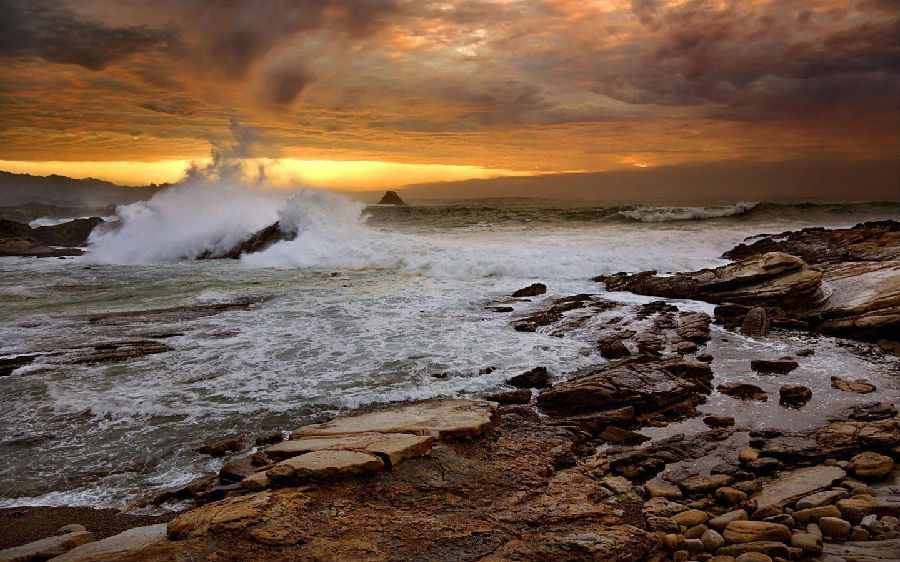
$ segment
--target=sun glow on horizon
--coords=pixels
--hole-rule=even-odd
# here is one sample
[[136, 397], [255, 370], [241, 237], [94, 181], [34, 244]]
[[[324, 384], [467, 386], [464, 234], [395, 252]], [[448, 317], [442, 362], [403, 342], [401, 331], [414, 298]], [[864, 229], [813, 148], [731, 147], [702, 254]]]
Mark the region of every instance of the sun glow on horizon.
[[[541, 172], [486, 168], [478, 166], [433, 164], [416, 164], [381, 161], [359, 160], [310, 160], [291, 158], [244, 159], [243, 164], [254, 176], [259, 165], [265, 166], [266, 186], [274, 188], [291, 188], [299, 185], [347, 191], [362, 191], [401, 187], [414, 184], [500, 177], [534, 175]], [[79, 179], [93, 178], [129, 186], [138, 186], [153, 183], [174, 183], [183, 178], [187, 169], [192, 165], [205, 166], [210, 158], [165, 160], [150, 162], [128, 161], [22, 161], [0, 160], [0, 170], [16, 173], [44, 176], [56, 174]]]

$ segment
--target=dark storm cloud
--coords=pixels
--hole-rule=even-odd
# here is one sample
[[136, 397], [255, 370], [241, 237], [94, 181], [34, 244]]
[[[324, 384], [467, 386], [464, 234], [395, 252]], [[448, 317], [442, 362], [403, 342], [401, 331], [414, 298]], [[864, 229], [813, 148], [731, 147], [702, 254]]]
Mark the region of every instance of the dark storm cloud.
[[277, 105], [288, 105], [295, 101], [309, 84], [313, 81], [314, 77], [303, 61], [289, 59], [280, 62], [266, 74], [265, 83], [265, 91], [270, 102]]
[[98, 22], [82, 19], [66, 5], [48, 0], [0, 0], [0, 56], [12, 58], [36, 57], [52, 62], [74, 64], [93, 70], [102, 69], [111, 63], [139, 52], [172, 47], [177, 44], [178, 34], [170, 27], [155, 29], [143, 25], [115, 27]]
[[[799, 17], [792, 21], [783, 17], [787, 8], [801, 6], [794, 2], [767, 5], [768, 13], [748, 3], [712, 4], [703, 0], [696, 0], [665, 10], [652, 0], [634, 0], [632, 10], [651, 33], [641, 38], [639, 55], [625, 58], [622, 64], [602, 73], [593, 91], [630, 103], [684, 106], [712, 103], [735, 107], [738, 118], [779, 116], [788, 111], [795, 115], [818, 112], [829, 106], [871, 102], [883, 106], [900, 97], [900, 18], [894, 17], [831, 29], [817, 22], [814, 14], [798, 10]], [[718, 117], [728, 116], [725, 111], [714, 109]]]

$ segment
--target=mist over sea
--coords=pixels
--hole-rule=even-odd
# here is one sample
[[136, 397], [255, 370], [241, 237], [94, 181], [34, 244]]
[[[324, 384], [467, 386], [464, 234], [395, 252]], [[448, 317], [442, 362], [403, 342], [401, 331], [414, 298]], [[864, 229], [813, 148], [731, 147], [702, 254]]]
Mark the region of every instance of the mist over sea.
[[[291, 196], [235, 188], [224, 193], [202, 185], [159, 193], [154, 199], [118, 208], [119, 228], [101, 228], [94, 232], [85, 256], [67, 259], [0, 259], [0, 355], [47, 351], [103, 342], [146, 338], [163, 333], [173, 351], [110, 365], [58, 365], [37, 361], [6, 377], [0, 400], [0, 452], [7, 461], [0, 468], [0, 505], [87, 505], [121, 507], [137, 497], [184, 484], [219, 467], [222, 461], [198, 454], [195, 449], [217, 437], [260, 434], [297, 426], [314, 417], [396, 400], [478, 395], [499, 387], [509, 375], [542, 364], [556, 376], [602, 361], [593, 342], [543, 333], [516, 333], [509, 322], [545, 299], [583, 292], [601, 293], [590, 277], [622, 271], [684, 271], [723, 264], [719, 256], [748, 236], [812, 227], [840, 227], [899, 216], [897, 203], [789, 204], [754, 203], [701, 207], [602, 206], [527, 199], [487, 199], [400, 206], [369, 206], [329, 192], [303, 191]], [[160, 323], [140, 316], [108, 324], [87, 321], [91, 314], [246, 301], [252, 305], [204, 317]], [[237, 260], [197, 261], [204, 251], [225, 249], [275, 221], [298, 236]], [[510, 302], [510, 293], [534, 281], [547, 284], [548, 294], [531, 302]], [[511, 317], [484, 308], [499, 302], [515, 307]], [[610, 293], [608, 298], [638, 302], [653, 299]]]

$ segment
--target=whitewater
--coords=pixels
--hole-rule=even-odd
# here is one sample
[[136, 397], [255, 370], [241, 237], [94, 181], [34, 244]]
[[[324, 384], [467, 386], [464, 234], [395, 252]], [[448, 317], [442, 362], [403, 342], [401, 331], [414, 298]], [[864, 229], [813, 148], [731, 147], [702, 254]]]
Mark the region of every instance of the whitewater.
[[[509, 322], [551, 298], [583, 292], [601, 293], [590, 277], [622, 271], [684, 271], [723, 264], [718, 256], [748, 236], [813, 226], [846, 227], [867, 220], [897, 218], [896, 204], [778, 205], [752, 202], [717, 206], [617, 206], [526, 199], [431, 202], [400, 207], [368, 206], [338, 194], [308, 189], [288, 195], [220, 181], [198, 181], [159, 193], [152, 200], [118, 208], [116, 219], [94, 231], [84, 257], [65, 259], [0, 259], [0, 356], [56, 350], [107, 341], [159, 338], [175, 350], [120, 363], [85, 365], [33, 363], [3, 379], [0, 455], [9, 460], [0, 467], [0, 505], [88, 505], [120, 508], [219, 469], [222, 461], [198, 454], [196, 448], [218, 437], [259, 435], [297, 426], [317, 417], [397, 400], [476, 395], [497, 389], [512, 374], [543, 364], [557, 377], [601, 360], [592, 342], [542, 333], [516, 333]], [[119, 323], [91, 323], [91, 314], [248, 301], [253, 304], [210, 316], [159, 323], [136, 317]], [[205, 252], [223, 251], [275, 221], [297, 237], [238, 260], [195, 260]], [[547, 284], [548, 294], [530, 301], [512, 301], [510, 293], [535, 281]], [[492, 312], [484, 307], [500, 303], [515, 307], [512, 315]], [[609, 298], [642, 302], [640, 296], [608, 294]]]

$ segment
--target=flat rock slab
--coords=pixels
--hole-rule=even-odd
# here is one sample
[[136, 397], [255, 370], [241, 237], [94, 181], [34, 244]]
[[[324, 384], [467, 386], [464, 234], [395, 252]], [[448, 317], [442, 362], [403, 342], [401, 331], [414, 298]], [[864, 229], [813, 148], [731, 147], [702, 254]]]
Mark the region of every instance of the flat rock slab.
[[856, 542], [846, 542], [842, 544], [828, 543], [824, 544], [824, 554], [827, 555], [840, 557], [848, 561], [896, 561], [900, 555], [900, 539], [889, 539], [891, 540]]
[[365, 452], [382, 458], [388, 466], [393, 466], [407, 458], [425, 456], [430, 452], [433, 441], [433, 437], [401, 433], [360, 433], [350, 435], [334, 437], [310, 437], [282, 442], [266, 449], [266, 455], [275, 460], [281, 460], [316, 451], [331, 450], [341, 450]]
[[416, 435], [427, 435], [439, 440], [458, 439], [468, 439], [480, 436], [494, 424], [497, 403], [487, 401], [465, 400], [441, 400], [422, 402], [371, 412], [342, 416], [324, 423], [305, 426], [291, 433], [291, 439], [320, 436], [338, 436], [361, 433], [404, 433]]
[[126, 559], [128, 554], [148, 547], [159, 542], [167, 540], [167, 527], [165, 523], [133, 528], [121, 533], [98, 541], [85, 544], [54, 558], [49, 562], [89, 562], [107, 560], [119, 560]]
[[321, 450], [300, 455], [280, 462], [265, 473], [271, 481], [286, 484], [293, 484], [331, 478], [342, 478], [380, 470], [385, 467], [385, 463], [379, 457], [356, 451], [334, 450]]
[[65, 553], [74, 548], [85, 544], [94, 541], [94, 535], [86, 531], [79, 531], [71, 533], [50, 537], [19, 546], [0, 551], [0, 562], [41, 562]]
[[797, 469], [764, 486], [760, 494], [755, 497], [759, 509], [771, 505], [783, 506], [790, 502], [823, 490], [829, 489], [834, 481], [842, 478], [846, 475], [845, 471], [838, 467], [815, 466], [813, 467]]

